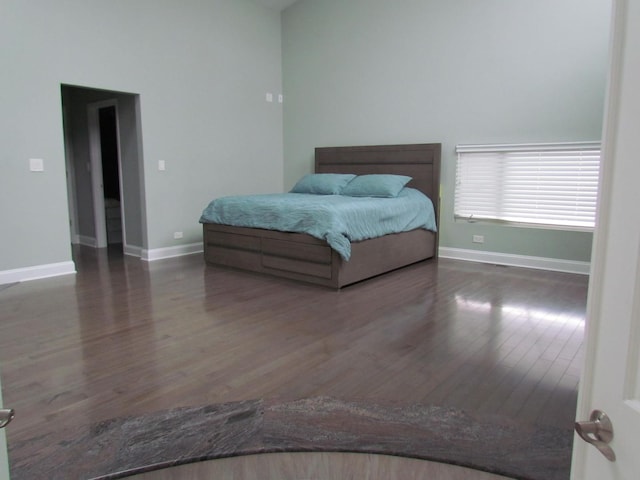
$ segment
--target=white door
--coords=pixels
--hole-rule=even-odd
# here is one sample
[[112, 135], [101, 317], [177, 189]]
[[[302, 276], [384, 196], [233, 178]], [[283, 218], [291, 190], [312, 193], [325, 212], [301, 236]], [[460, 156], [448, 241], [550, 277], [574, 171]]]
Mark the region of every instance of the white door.
[[[96, 247], [103, 248], [108, 246], [104, 192], [104, 184], [101, 147], [100, 132], [99, 110], [103, 108], [113, 106], [116, 110], [116, 134], [119, 180], [121, 196], [120, 202], [121, 218], [124, 219], [124, 208], [123, 195], [121, 154], [118, 121], [118, 103], [116, 99], [108, 100], [91, 103], [87, 105], [88, 119], [89, 142], [94, 210], [94, 216]], [[124, 221], [122, 224], [123, 241], [126, 245], [126, 235]]]
[[607, 460], [598, 449], [575, 436], [572, 475], [573, 480], [631, 480], [640, 478], [640, 148], [640, 17], [640, 0], [615, 0], [614, 5], [611, 65], [603, 141], [603, 162], [598, 223], [594, 240], [591, 283], [589, 290], [585, 369], [580, 388], [577, 416], [578, 421], [589, 420], [590, 412], [596, 409], [604, 411], [611, 419], [614, 436], [609, 444], [617, 457], [614, 462]]
[[[6, 437], [4, 429], [0, 429], [0, 480], [9, 480], [9, 468], [7, 452]], [[0, 409], [2, 409], [2, 388], [0, 382]]]

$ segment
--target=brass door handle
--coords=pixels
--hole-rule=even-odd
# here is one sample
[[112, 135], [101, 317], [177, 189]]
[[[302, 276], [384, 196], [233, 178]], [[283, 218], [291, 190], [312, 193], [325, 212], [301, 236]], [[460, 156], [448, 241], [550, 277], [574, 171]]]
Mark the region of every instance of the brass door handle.
[[607, 414], [599, 410], [594, 410], [590, 416], [590, 421], [575, 422], [575, 429], [579, 436], [588, 443], [594, 445], [609, 461], [614, 462], [616, 459], [615, 453], [609, 444], [613, 437], [613, 426]]
[[13, 409], [0, 409], [0, 428], [4, 428], [5, 427], [12, 421], [15, 416], [15, 413]]

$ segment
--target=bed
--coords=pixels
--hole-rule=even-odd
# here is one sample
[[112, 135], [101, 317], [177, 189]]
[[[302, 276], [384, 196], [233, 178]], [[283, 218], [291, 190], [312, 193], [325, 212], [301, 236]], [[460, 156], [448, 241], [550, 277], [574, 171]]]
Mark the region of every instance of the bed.
[[[306, 234], [276, 231], [259, 228], [239, 227], [214, 223], [203, 223], [204, 257], [208, 264], [245, 270], [338, 289], [345, 286], [424, 260], [437, 257], [438, 243], [438, 233], [420, 228], [351, 243], [348, 262], [325, 241]], [[441, 145], [436, 143], [426, 144], [338, 147], [315, 148], [315, 172], [362, 175], [371, 174], [384, 174], [405, 175], [413, 178], [406, 186], [420, 191], [431, 199], [438, 224], [439, 202]]]

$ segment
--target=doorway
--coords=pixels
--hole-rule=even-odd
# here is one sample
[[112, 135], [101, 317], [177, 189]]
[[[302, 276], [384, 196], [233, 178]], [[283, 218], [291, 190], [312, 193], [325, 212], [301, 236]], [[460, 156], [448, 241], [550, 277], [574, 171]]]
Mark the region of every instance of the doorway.
[[145, 244], [143, 175], [139, 99], [137, 94], [62, 85], [62, 97], [71, 237], [72, 243], [98, 248], [110, 247], [128, 255], [140, 256]]
[[106, 238], [107, 246], [119, 246], [122, 250], [123, 236], [123, 223], [121, 191], [120, 161], [116, 109], [116, 104], [98, 108], [98, 124], [103, 190], [102, 194], [104, 205]]
[[121, 193], [122, 179], [120, 161], [120, 148], [118, 118], [118, 103], [116, 99], [88, 103], [87, 108], [89, 152], [91, 171], [91, 175], [95, 239], [95, 245], [98, 249], [110, 246], [121, 251], [126, 232], [123, 222], [124, 216], [124, 203]]

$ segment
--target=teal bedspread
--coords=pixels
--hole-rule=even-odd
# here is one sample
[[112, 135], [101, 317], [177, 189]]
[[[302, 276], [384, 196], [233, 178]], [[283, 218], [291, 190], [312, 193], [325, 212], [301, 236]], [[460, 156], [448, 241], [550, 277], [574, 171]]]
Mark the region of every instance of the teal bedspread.
[[351, 249], [350, 241], [358, 241], [420, 228], [436, 231], [435, 213], [431, 200], [419, 191], [411, 188], [404, 188], [397, 198], [350, 197], [339, 195], [320, 195], [293, 193], [222, 197], [214, 200], [205, 208], [200, 219], [200, 223], [211, 223], [309, 234], [316, 238], [324, 240], [346, 260], [350, 259]]

